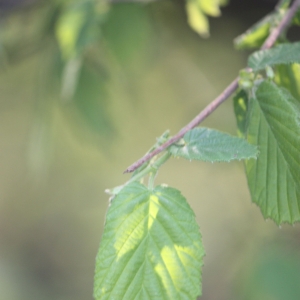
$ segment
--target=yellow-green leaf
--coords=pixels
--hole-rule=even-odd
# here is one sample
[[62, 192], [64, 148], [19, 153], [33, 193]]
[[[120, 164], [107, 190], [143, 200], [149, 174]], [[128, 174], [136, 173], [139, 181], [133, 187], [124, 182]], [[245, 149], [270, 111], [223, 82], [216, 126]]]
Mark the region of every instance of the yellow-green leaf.
[[192, 29], [202, 36], [205, 37], [209, 36], [209, 26], [208, 21], [206, 17], [200, 9], [198, 4], [196, 1], [192, 0], [188, 0], [186, 4], [186, 8], [188, 16], [188, 22]]
[[146, 300], [158, 299], [163, 300], [176, 299], [195, 300], [201, 293], [201, 270], [204, 253], [199, 228], [195, 221], [194, 213], [184, 198], [178, 190], [163, 186], [159, 186], [152, 190], [137, 182], [133, 182], [124, 187], [113, 199], [107, 214], [104, 232], [96, 261], [94, 296], [96, 300], [105, 299], [131, 300], [135, 299]]

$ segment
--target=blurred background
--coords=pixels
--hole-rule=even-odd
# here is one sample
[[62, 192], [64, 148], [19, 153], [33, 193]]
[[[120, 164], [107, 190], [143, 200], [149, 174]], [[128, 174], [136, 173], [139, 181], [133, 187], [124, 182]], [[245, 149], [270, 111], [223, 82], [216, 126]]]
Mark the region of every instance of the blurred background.
[[[95, 258], [101, 238], [108, 201], [104, 190], [124, 183], [130, 177], [122, 174], [128, 166], [143, 155], [167, 128], [174, 134], [225, 88], [246, 63], [247, 53], [235, 51], [232, 40], [274, 8], [276, 1], [231, 1], [222, 11], [222, 18], [210, 18], [210, 37], [204, 40], [188, 26], [184, 3], [180, 0], [143, 1], [136, 3], [114, 0], [110, 2], [87, 0], [0, 0], [0, 225], [0, 300], [92, 300]], [[203, 275], [203, 300], [300, 300], [300, 226], [279, 228], [271, 221], [264, 221], [258, 207], [251, 202], [242, 163], [216, 164], [172, 160], [162, 167], [156, 181], [180, 189], [195, 211], [202, 234], [206, 254]], [[237, 133], [231, 100], [230, 99], [202, 124], [233, 134]]]

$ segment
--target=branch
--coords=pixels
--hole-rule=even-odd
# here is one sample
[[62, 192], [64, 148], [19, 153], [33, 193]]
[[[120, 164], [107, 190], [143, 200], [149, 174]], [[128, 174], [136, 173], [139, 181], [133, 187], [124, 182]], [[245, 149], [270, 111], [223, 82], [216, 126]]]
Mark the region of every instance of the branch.
[[238, 77], [213, 101], [208, 105], [189, 123], [184, 127], [175, 135], [166, 142], [157, 148], [153, 151], [147, 154], [136, 162], [126, 169], [125, 173], [133, 172], [135, 170], [147, 161], [164, 150], [165, 149], [182, 138], [185, 134], [187, 132], [197, 126], [201, 122], [209, 115], [223, 102], [237, 89], [238, 85]]
[[274, 28], [269, 36], [262, 46], [261, 49], [262, 50], [268, 49], [272, 47], [276, 41], [277, 39], [283, 31], [290, 23], [291, 22], [293, 17], [296, 13], [299, 6], [300, 6], [300, 2], [299, 0], [295, 0], [281, 21], [278, 25], [278, 26]]
[[[178, 141], [190, 130], [197, 126], [206, 118], [222, 103], [227, 99], [235, 92], [238, 87], [238, 82], [239, 78], [237, 77], [230, 85], [226, 87], [224, 91], [214, 100], [209, 104], [189, 123], [184, 127], [175, 135], [166, 142], [157, 148], [153, 151], [147, 154], [134, 163], [125, 170], [124, 173], [129, 173], [134, 171], [146, 162], [167, 148], [174, 143]], [[264, 43], [261, 48], [263, 50], [271, 48], [273, 46], [277, 39], [283, 31], [290, 23], [297, 10], [300, 5], [300, 0], [295, 0], [277, 27], [274, 28]]]

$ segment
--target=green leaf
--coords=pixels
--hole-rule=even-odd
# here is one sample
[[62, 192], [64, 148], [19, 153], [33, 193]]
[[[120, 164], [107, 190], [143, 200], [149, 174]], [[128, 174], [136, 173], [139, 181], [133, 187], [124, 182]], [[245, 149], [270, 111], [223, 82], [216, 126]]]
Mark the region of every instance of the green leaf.
[[133, 182], [122, 189], [112, 201], [107, 214], [104, 232], [96, 261], [94, 296], [96, 300], [105, 299], [131, 300], [136, 299], [194, 299], [201, 294], [201, 269], [204, 252], [198, 226], [193, 212], [185, 199], [178, 190], [158, 185], [154, 190], [150, 190], [138, 182]]
[[87, 46], [98, 41], [100, 36], [100, 24], [103, 22], [108, 11], [108, 6], [105, 2], [101, 1], [99, 3], [89, 0], [79, 2], [77, 1], [64, 4], [60, 14], [56, 23], [55, 34], [62, 53], [63, 59], [68, 60], [71, 58], [79, 56], [85, 48]]
[[234, 43], [235, 47], [240, 50], [244, 49], [248, 49], [259, 48], [263, 44], [265, 40], [268, 36], [270, 31], [271, 23], [273, 19], [273, 15], [267, 15], [266, 17], [261, 20], [261, 21], [254, 25], [250, 28], [244, 33], [236, 38], [235, 37]]
[[200, 9], [197, 2], [192, 0], [188, 0], [186, 4], [186, 9], [188, 17], [188, 23], [193, 30], [203, 37], [208, 37], [209, 35], [209, 25], [207, 17], [205, 15]]
[[293, 223], [300, 220], [300, 115], [300, 104], [285, 90], [268, 81], [265, 81], [261, 83], [256, 92], [256, 98], [251, 99], [249, 110], [249, 122], [247, 132], [247, 140], [253, 144], [258, 145], [260, 152], [257, 160], [252, 160], [246, 161], [246, 170], [252, 199], [261, 209], [262, 213], [265, 218], [271, 218], [278, 224], [285, 222], [289, 223]]
[[270, 33], [270, 30], [280, 22], [286, 11], [289, 6], [290, 0], [285, 1], [285, 0], [277, 4], [275, 11], [267, 15], [258, 22], [252, 26], [244, 33], [239, 36], [234, 40], [234, 44], [237, 49], [247, 49], [260, 48]]
[[226, 0], [187, 0], [186, 5], [186, 9], [188, 17], [188, 22], [192, 29], [203, 37], [209, 36], [209, 24], [208, 19], [205, 15], [216, 17], [221, 15], [220, 6], [226, 5], [228, 1]]
[[249, 57], [248, 62], [248, 66], [254, 70], [252, 71], [257, 71], [265, 69], [268, 66], [272, 66], [282, 64], [300, 63], [300, 42], [295, 43], [282, 44], [275, 47], [271, 49], [266, 50], [262, 50], [255, 52]]
[[219, 1], [217, 0], [197, 0], [197, 2], [202, 12], [210, 16], [216, 16], [214, 17], [220, 16], [221, 13], [219, 7]]
[[198, 160], [214, 162], [237, 160], [253, 158], [257, 158], [257, 147], [251, 145], [244, 139], [232, 136], [218, 131], [205, 128], [195, 128], [186, 133], [182, 141], [177, 145], [172, 145], [169, 149], [172, 155], [190, 160]]

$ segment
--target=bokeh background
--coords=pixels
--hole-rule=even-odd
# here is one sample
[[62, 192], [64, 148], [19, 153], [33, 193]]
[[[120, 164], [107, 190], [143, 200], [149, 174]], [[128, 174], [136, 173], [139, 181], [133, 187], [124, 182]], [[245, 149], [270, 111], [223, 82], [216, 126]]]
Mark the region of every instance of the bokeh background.
[[[188, 27], [183, 0], [167, 0], [136, 3], [115, 3], [111, 5], [102, 1], [24, 0], [0, 0], [0, 268], [0, 300], [92, 300], [95, 258], [103, 230], [105, 214], [108, 207], [108, 197], [103, 190], [122, 184], [130, 177], [122, 174], [126, 167], [143, 155], [167, 128], [174, 134], [192, 118], [226, 86], [246, 63], [247, 54], [235, 51], [232, 40], [276, 6], [276, 1], [232, 1], [222, 11], [222, 17], [210, 19], [210, 38], [203, 39]], [[195, 211], [202, 234], [206, 254], [203, 275], [203, 300], [300, 300], [300, 225], [278, 227], [271, 221], [264, 221], [258, 207], [251, 203], [242, 162], [215, 164], [172, 160], [162, 167], [156, 181], [180, 189]], [[233, 134], [237, 133], [232, 103], [229, 99], [202, 124]]]

